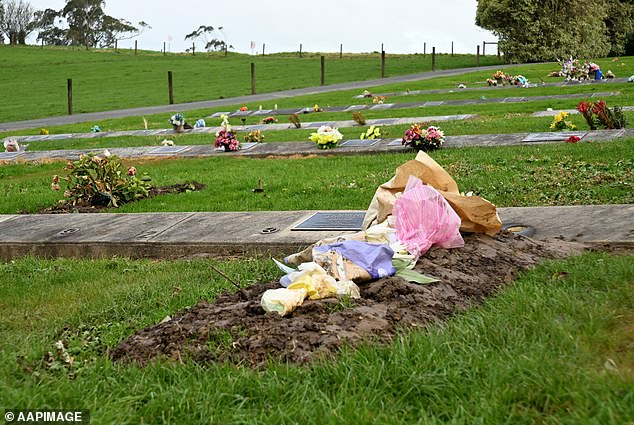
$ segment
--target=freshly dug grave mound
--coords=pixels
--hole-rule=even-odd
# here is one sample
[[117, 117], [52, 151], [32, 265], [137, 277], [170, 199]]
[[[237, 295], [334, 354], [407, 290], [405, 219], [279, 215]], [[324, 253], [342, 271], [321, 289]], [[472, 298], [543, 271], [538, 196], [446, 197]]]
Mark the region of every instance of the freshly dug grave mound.
[[[41, 214], [55, 214], [78, 213], [91, 213], [102, 212], [111, 208], [106, 204], [102, 205], [84, 204], [71, 205], [69, 204], [58, 204], [58, 205], [41, 210], [36, 213]], [[187, 182], [178, 184], [159, 187], [151, 187], [148, 192], [148, 198], [152, 198], [160, 195], [169, 194], [174, 194], [183, 193], [189, 191], [198, 191], [204, 189], [206, 185], [196, 182]]]
[[201, 301], [180, 316], [140, 331], [121, 343], [112, 353], [115, 360], [143, 363], [158, 358], [167, 358], [180, 361], [193, 360], [199, 362], [227, 361], [258, 366], [270, 359], [300, 363], [309, 361], [317, 355], [334, 355], [343, 344], [354, 346], [363, 341], [389, 342], [398, 330], [404, 327], [419, 327], [438, 320], [443, 320], [456, 313], [478, 304], [514, 278], [517, 273], [534, 265], [543, 258], [560, 258], [583, 251], [583, 245], [561, 241], [541, 242], [510, 234], [502, 234], [495, 237], [480, 235], [465, 236], [465, 248], [449, 250], [433, 248], [417, 263], [416, 270], [440, 279], [439, 283], [424, 285], [410, 283], [396, 277], [384, 278], [361, 286], [361, 299], [341, 301], [334, 299], [307, 302], [288, 316], [282, 318], [276, 313], [267, 313], [260, 307], [260, 297], [266, 289], [279, 287], [279, 283], [258, 284], [244, 289], [239, 293], [222, 295], [213, 302]]

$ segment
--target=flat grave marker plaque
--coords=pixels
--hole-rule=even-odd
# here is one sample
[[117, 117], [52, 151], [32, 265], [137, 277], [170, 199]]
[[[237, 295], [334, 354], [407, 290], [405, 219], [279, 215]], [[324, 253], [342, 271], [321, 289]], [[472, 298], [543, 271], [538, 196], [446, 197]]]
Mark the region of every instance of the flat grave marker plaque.
[[388, 118], [384, 119], [379, 119], [371, 120], [372, 125], [390, 125], [394, 124], [399, 121], [398, 120], [397, 118]]
[[228, 112], [217, 112], [208, 117], [209, 118], [216, 118], [221, 116], [222, 115], [228, 115], [232, 112], [226, 111]]
[[442, 101], [427, 101], [429, 102], [425, 102], [422, 106], [428, 107], [426, 106], [439, 106], [444, 104], [446, 102]]
[[523, 97], [508, 97], [510, 98], [506, 98], [501, 102], [504, 103], [514, 103], [523, 102], [525, 98]]
[[309, 128], [318, 128], [324, 125], [330, 125], [333, 123], [329, 122], [312, 122], [310, 123], [305, 123], [307, 124], [302, 127]]
[[388, 146], [393, 147], [393, 146], [397, 146], [401, 147], [405, 145], [402, 144], [402, 140], [400, 137], [399, 139], [395, 139], [388, 144]]
[[381, 139], [351, 139], [344, 142], [339, 146], [344, 147], [367, 147], [372, 146], [377, 143]]
[[390, 103], [386, 104], [379, 104], [375, 105], [370, 108], [372, 110], [378, 110], [389, 109], [393, 107], [395, 105], [393, 104]]
[[231, 116], [247, 116], [252, 114], [252, 111], [248, 111], [249, 110], [245, 111], [236, 111], [231, 114]]
[[253, 115], [266, 115], [271, 113], [273, 111], [270, 109], [262, 109], [264, 110], [259, 110], [254, 112]]
[[243, 151], [248, 150], [254, 147], [259, 144], [263, 144], [264, 143], [249, 142], [247, 142], [240, 144], [242, 152]]
[[361, 110], [366, 108], [366, 105], [352, 105], [348, 107], [343, 111], [348, 112], [354, 111], [358, 110]]
[[156, 148], [148, 152], [148, 154], [152, 154], [163, 155], [174, 154], [182, 152], [190, 148], [187, 146], [162, 146], [157, 148]]
[[362, 230], [362, 226], [365, 212], [317, 212], [303, 222], [291, 229], [291, 231], [357, 231]]
[[534, 133], [530, 134], [521, 141], [524, 142], [540, 142], [563, 141], [573, 135], [582, 138], [588, 133], [582, 132], [550, 132], [548, 133]]

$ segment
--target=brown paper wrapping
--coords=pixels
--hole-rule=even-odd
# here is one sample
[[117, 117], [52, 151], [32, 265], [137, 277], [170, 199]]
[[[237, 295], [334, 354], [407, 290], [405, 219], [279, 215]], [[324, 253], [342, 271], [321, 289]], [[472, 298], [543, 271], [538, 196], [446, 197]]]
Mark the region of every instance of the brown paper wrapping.
[[364, 229], [382, 222], [391, 214], [398, 193], [402, 193], [411, 174], [440, 192], [445, 198], [461, 219], [461, 231], [484, 233], [491, 235], [498, 233], [502, 226], [494, 204], [478, 196], [462, 196], [454, 179], [437, 163], [428, 155], [421, 151], [414, 160], [409, 161], [398, 168], [394, 177], [389, 181], [379, 186], [366, 213], [363, 225]]

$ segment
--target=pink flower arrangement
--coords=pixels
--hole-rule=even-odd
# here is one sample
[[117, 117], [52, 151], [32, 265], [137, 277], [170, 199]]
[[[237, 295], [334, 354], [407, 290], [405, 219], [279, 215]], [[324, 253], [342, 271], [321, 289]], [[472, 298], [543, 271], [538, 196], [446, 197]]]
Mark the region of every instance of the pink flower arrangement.
[[444, 132], [439, 128], [434, 126], [430, 126], [426, 128], [421, 127], [421, 124], [414, 124], [406, 132], [402, 140], [402, 144], [418, 150], [429, 151], [440, 148], [445, 139]]
[[565, 141], [567, 143], [577, 143], [580, 139], [580, 137], [574, 135], [570, 135]]
[[215, 148], [219, 150], [232, 151], [236, 151], [240, 149], [240, 143], [235, 134], [232, 130], [230, 125], [228, 121], [228, 115], [221, 115], [223, 120], [221, 125], [222, 129], [216, 133], [216, 139], [214, 145]]

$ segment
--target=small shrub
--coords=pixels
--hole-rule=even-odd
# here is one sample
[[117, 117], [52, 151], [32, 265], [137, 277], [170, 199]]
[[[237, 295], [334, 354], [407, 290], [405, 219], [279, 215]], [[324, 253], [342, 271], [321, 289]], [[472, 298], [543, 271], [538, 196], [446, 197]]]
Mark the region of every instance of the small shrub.
[[[67, 189], [64, 193], [65, 202], [74, 205], [80, 204], [93, 205], [103, 205], [117, 207], [122, 204], [148, 197], [150, 187], [147, 182], [137, 177], [137, 171], [135, 167], [129, 167], [127, 172], [123, 172], [120, 160], [106, 151], [103, 156], [94, 156], [93, 154], [81, 155], [79, 160], [68, 162], [64, 170], [70, 172], [64, 179], [67, 183]], [[54, 176], [53, 182], [51, 186], [52, 190], [59, 190], [59, 176]]]

